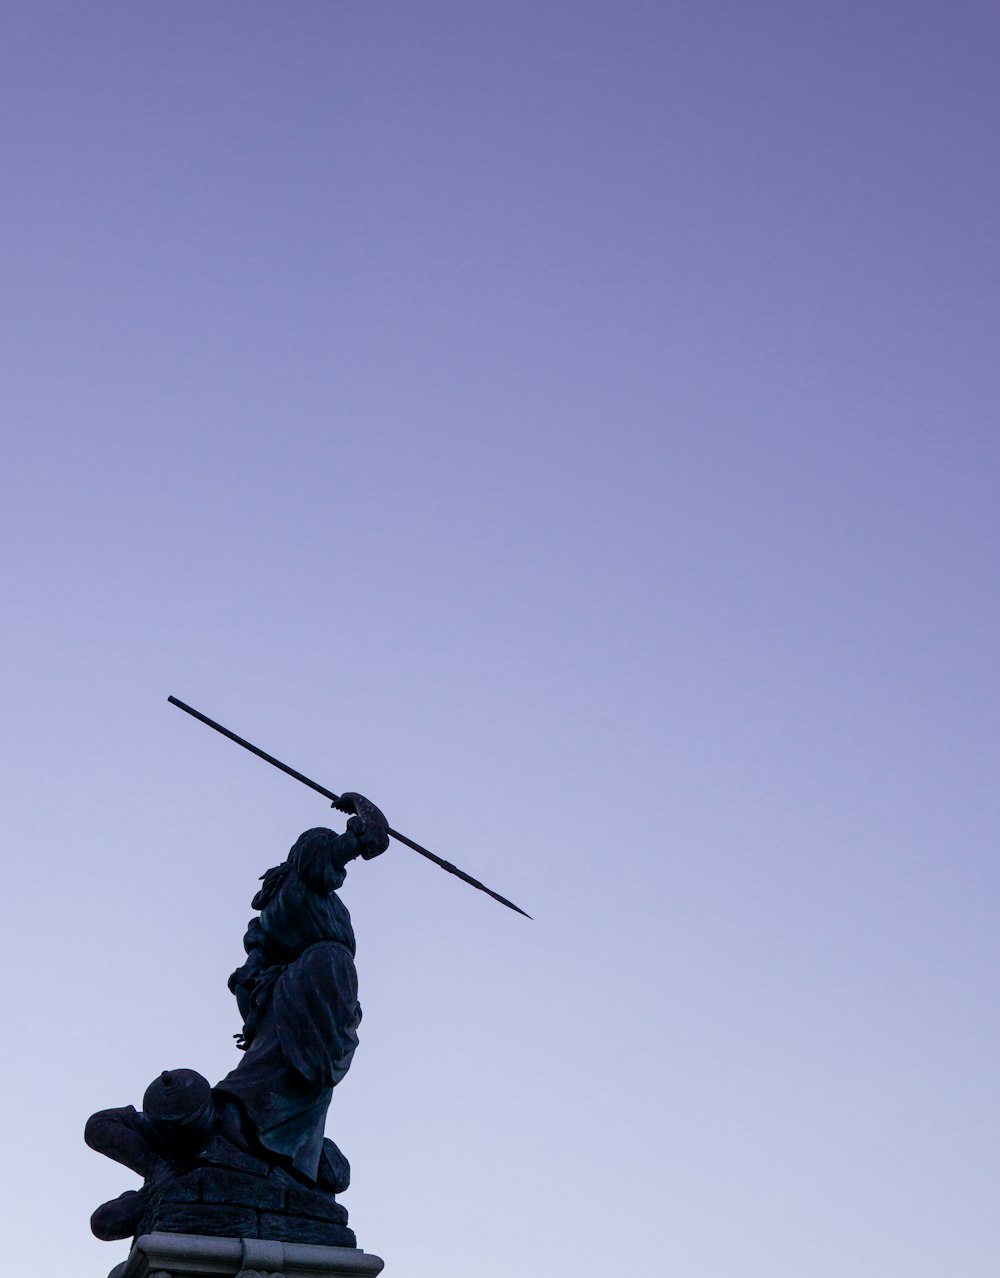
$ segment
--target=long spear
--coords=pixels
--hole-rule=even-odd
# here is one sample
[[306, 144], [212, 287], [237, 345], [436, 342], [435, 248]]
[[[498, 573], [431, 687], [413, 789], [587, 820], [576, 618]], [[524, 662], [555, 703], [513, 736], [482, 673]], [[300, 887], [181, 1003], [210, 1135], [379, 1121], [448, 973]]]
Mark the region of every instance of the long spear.
[[[335, 805], [341, 797], [292, 768], [175, 697], [170, 695], [168, 701], [249, 751], [331, 800]], [[532, 917], [515, 904], [449, 862], [441, 858], [397, 831], [388, 829], [389, 835], [445, 870], [504, 905], [527, 918]]]

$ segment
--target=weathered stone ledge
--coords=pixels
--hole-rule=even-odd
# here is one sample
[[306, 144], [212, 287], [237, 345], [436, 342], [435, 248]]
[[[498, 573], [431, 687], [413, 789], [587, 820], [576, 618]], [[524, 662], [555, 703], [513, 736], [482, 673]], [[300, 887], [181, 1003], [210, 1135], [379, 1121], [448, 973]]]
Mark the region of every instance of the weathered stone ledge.
[[211, 1237], [176, 1233], [150, 1233], [137, 1238], [127, 1260], [113, 1270], [108, 1278], [358, 1278], [379, 1275], [384, 1263], [380, 1258], [354, 1248], [321, 1246], [272, 1239]]

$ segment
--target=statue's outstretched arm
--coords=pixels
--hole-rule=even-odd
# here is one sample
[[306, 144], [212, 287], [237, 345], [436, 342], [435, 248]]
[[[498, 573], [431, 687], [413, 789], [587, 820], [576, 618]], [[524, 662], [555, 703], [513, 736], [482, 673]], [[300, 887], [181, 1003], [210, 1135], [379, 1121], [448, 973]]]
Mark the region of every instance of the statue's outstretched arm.
[[160, 1159], [150, 1142], [148, 1125], [143, 1117], [132, 1105], [124, 1107], [104, 1110], [93, 1114], [87, 1121], [84, 1136], [88, 1146], [122, 1164], [144, 1177], [149, 1176]]
[[385, 851], [388, 846], [388, 826], [381, 811], [360, 794], [350, 793], [342, 796], [334, 806], [351, 814], [346, 831], [342, 835], [323, 827], [306, 831], [296, 842], [289, 854], [289, 862], [310, 889], [322, 893], [334, 891], [343, 884], [347, 865], [356, 858], [371, 859]]
[[367, 860], [382, 854], [389, 846], [389, 827], [382, 811], [361, 794], [354, 792], [345, 792], [332, 805], [335, 809], [350, 814], [346, 833], [354, 835], [358, 842], [358, 850], [355, 854]]

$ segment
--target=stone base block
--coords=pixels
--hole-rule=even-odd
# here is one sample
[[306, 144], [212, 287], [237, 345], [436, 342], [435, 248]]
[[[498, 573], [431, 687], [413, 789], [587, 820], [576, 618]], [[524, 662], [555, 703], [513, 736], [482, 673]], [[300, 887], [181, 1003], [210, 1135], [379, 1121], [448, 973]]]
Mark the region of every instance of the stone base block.
[[[201, 1166], [149, 1190], [142, 1219], [128, 1231], [136, 1236], [170, 1234], [247, 1239], [277, 1240], [356, 1250], [357, 1238], [347, 1224], [349, 1214], [330, 1192], [307, 1188], [277, 1166], [267, 1169], [265, 1174], [249, 1174], [237, 1169]], [[129, 1236], [123, 1230], [117, 1237]]]
[[152, 1233], [137, 1238], [127, 1260], [113, 1270], [108, 1278], [358, 1278], [380, 1274], [384, 1264], [380, 1258], [354, 1248], [335, 1247], [268, 1239], [211, 1237], [190, 1234]]

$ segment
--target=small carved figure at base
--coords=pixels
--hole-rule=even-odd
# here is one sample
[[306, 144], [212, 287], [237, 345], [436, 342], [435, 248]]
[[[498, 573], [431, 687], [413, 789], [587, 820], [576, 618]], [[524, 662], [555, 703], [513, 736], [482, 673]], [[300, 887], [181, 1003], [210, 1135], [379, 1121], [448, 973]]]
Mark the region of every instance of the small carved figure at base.
[[234, 1129], [234, 1116], [225, 1097], [218, 1104], [206, 1079], [192, 1070], [165, 1071], [146, 1091], [142, 1112], [131, 1106], [98, 1112], [89, 1119], [84, 1137], [93, 1148], [132, 1168], [144, 1177], [143, 1187], [101, 1205], [90, 1219], [96, 1237], [109, 1241], [159, 1232], [221, 1237], [263, 1238], [339, 1247], [356, 1247], [355, 1235], [347, 1226], [348, 1212], [334, 1197], [349, 1185], [350, 1165], [332, 1141], [324, 1140], [319, 1180], [315, 1186], [251, 1150], [243, 1132]]

